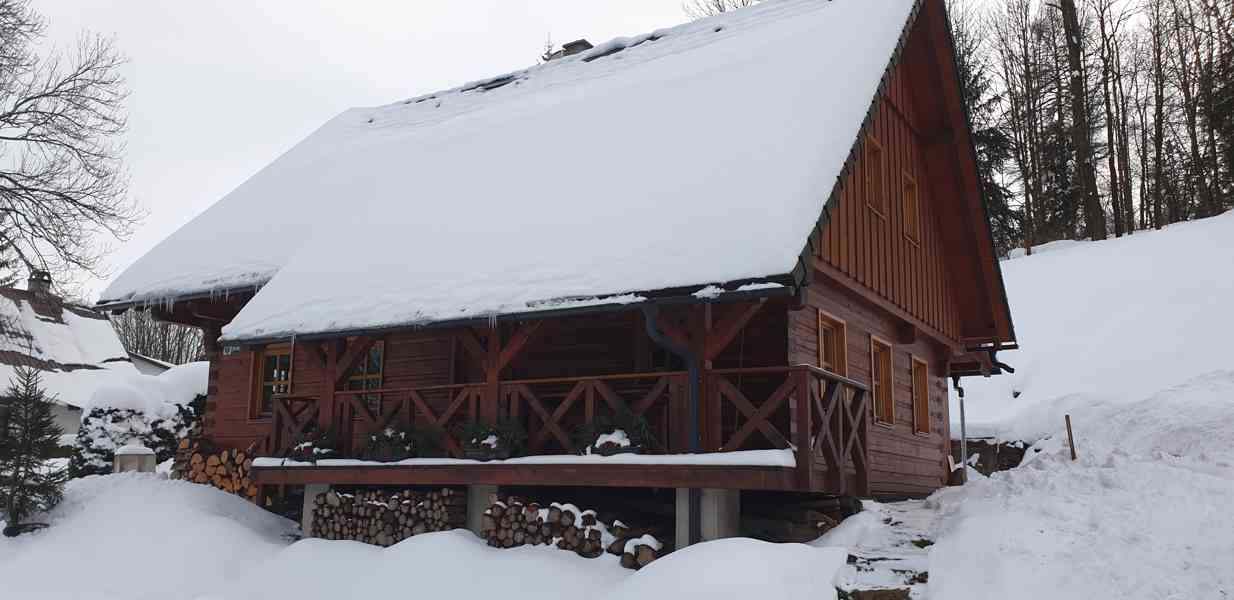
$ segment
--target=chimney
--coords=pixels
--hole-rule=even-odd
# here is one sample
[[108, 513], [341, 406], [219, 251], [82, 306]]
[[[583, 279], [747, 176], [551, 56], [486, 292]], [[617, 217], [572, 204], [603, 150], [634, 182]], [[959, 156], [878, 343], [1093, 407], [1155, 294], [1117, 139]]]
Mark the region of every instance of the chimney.
[[27, 290], [36, 295], [45, 296], [52, 295], [52, 280], [49, 272], [44, 270], [31, 270], [27, 283]]
[[556, 60], [560, 58], [577, 54], [593, 48], [593, 45], [585, 39], [580, 39], [564, 44], [560, 50], [549, 52], [543, 57], [546, 61]]

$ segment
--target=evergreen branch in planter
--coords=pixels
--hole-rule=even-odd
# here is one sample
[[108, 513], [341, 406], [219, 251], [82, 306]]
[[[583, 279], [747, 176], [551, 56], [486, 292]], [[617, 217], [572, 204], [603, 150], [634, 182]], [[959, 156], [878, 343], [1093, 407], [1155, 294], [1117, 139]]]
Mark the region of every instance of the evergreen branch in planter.
[[623, 408], [612, 415], [599, 415], [590, 422], [584, 424], [575, 431], [575, 440], [582, 453], [608, 455], [623, 453], [641, 453], [646, 448], [654, 444], [655, 439], [645, 418]]
[[471, 421], [460, 424], [456, 429], [456, 434], [463, 446], [466, 457], [478, 460], [506, 459], [522, 453], [527, 439], [526, 432], [521, 422], [513, 419], [501, 419], [494, 425], [479, 421]]

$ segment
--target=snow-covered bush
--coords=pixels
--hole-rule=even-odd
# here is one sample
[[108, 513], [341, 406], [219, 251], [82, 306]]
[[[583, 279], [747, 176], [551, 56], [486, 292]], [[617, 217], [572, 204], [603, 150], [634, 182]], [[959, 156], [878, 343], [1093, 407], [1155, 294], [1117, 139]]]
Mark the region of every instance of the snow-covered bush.
[[179, 438], [187, 434], [202, 413], [206, 396], [200, 395], [187, 405], [176, 405], [175, 413], [167, 417], [149, 415], [144, 411], [115, 407], [93, 408], [83, 417], [81, 426], [77, 434], [73, 456], [70, 461], [70, 474], [74, 477], [111, 472], [115, 451], [124, 445], [137, 443], [154, 450], [158, 463], [173, 458]]

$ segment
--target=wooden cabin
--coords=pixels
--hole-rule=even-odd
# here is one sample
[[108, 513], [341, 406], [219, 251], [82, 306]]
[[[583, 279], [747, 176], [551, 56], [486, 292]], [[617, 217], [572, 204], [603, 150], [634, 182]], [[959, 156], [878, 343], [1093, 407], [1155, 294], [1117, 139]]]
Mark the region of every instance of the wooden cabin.
[[[100, 304], [109, 311], [151, 310], [159, 319], [203, 328], [211, 364], [205, 432], [214, 443], [277, 458], [312, 428], [335, 431], [353, 458], [373, 431], [410, 426], [438, 431], [445, 458], [389, 464], [351, 460], [289, 465], [276, 460], [257, 461], [254, 474], [262, 485], [594, 486], [761, 491], [864, 496], [923, 496], [946, 484], [949, 474], [948, 378], [998, 374], [997, 351], [1015, 348], [1015, 336], [981, 193], [943, 0], [785, 0], [606, 44], [515, 73], [377, 108], [353, 109], [337, 117], [142, 258], [110, 286]], [[573, 433], [592, 419], [623, 409], [644, 417], [655, 439], [639, 456], [581, 457]], [[516, 420], [527, 432], [525, 457], [487, 462], [466, 461], [456, 424]]]

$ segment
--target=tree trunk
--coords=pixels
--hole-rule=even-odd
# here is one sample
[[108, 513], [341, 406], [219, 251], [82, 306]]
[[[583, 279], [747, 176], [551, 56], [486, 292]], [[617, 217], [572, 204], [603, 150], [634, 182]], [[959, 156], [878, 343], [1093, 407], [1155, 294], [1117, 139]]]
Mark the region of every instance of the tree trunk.
[[1067, 42], [1069, 73], [1070, 107], [1073, 121], [1071, 125], [1071, 136], [1075, 148], [1077, 169], [1083, 197], [1087, 235], [1092, 240], [1103, 240], [1107, 238], [1105, 215], [1098, 196], [1094, 163], [1090, 141], [1090, 127], [1087, 109], [1081, 48], [1081, 37], [1075, 0], [1060, 0]]

